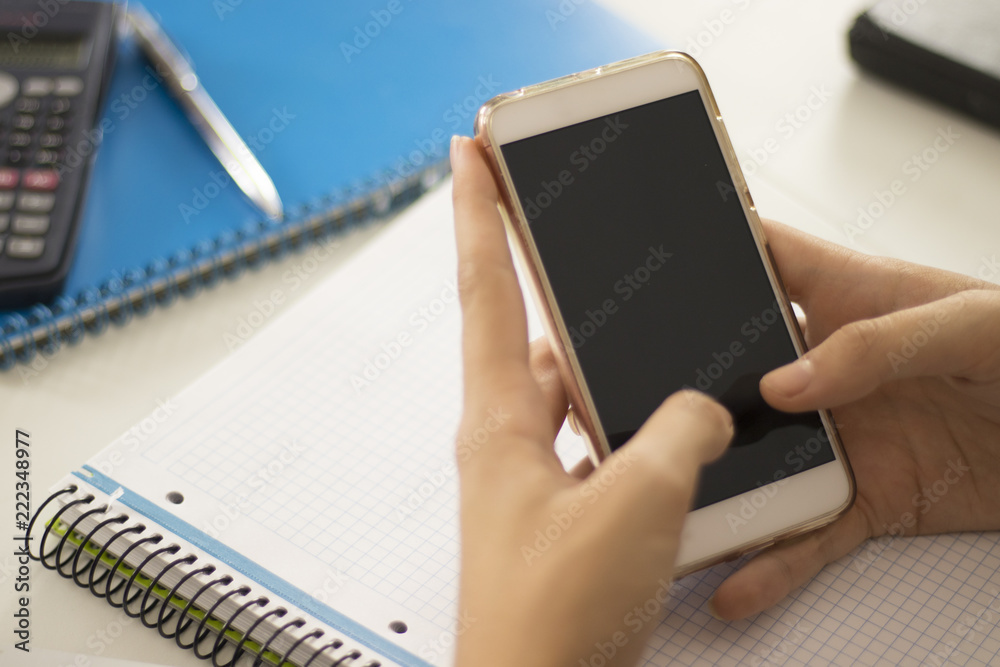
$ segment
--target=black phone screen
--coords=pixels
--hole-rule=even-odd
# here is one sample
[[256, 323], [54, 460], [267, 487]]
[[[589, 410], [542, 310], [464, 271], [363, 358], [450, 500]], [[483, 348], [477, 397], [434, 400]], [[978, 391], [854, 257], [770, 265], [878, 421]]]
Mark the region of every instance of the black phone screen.
[[704, 468], [693, 507], [702, 507], [834, 460], [834, 454], [818, 413], [786, 414], [769, 407], [759, 394], [759, 380], [765, 373], [797, 357], [700, 94], [693, 91], [502, 145], [501, 149], [599, 417], [612, 450], [624, 445], [668, 395], [684, 387], [696, 388], [718, 399], [733, 414], [736, 430], [733, 444], [720, 460]]

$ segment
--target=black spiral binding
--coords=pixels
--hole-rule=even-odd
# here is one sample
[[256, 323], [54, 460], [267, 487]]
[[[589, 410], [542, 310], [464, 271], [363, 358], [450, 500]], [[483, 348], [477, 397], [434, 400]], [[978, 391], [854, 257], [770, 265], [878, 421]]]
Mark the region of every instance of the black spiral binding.
[[[113, 512], [109, 504], [89, 507], [96, 499], [91, 493], [77, 498], [78, 486], [71, 485], [50, 495], [33, 514], [28, 527], [28, 544], [34, 544], [36, 522], [50, 503], [64, 496], [62, 504], [42, 530], [38, 553], [29, 552], [31, 558], [123, 611], [183, 649], [191, 649], [199, 659], [210, 660], [213, 667], [234, 667], [243, 657], [252, 658], [253, 667], [289, 665], [293, 655], [305, 642], [323, 639], [326, 633], [320, 628], [306, 629], [307, 619], [292, 617], [262, 640], [253, 634], [270, 618], [292, 616], [284, 606], [264, 611], [272, 602], [265, 596], [252, 596], [249, 586], [236, 587], [234, 577], [223, 575], [205, 582], [187, 599], [178, 595], [186, 583], [198, 577], [207, 579], [218, 571], [214, 564], [197, 564], [199, 557], [194, 554], [181, 554], [181, 545], [169, 544], [158, 532], [146, 536], [147, 527], [141, 523], [128, 526], [129, 516], [119, 511], [101, 520], [86, 533], [77, 530], [86, 519]], [[333, 653], [345, 645], [340, 639], [332, 639], [310, 653], [301, 667], [381, 667], [378, 659], [360, 663], [363, 654], [355, 650], [338, 657]], [[247, 631], [238, 632], [233, 622], [254, 608], [259, 610]], [[144, 545], [154, 548], [135, 568], [126, 564], [129, 555]], [[226, 619], [216, 612], [231, 598], [248, 598]], [[295, 632], [301, 633], [279, 657], [272, 646], [281, 636], [294, 637]], [[124, 525], [100, 546], [94, 542], [99, 532], [115, 524]], [[185, 572], [169, 590], [158, 584], [173, 569]], [[218, 596], [211, 605], [199, 605], [197, 601], [214, 588]], [[148, 571], [157, 560], [173, 557], [153, 575]], [[80, 513], [70, 522], [61, 518], [75, 506]], [[56, 545], [46, 552], [46, 545], [57, 537]], [[140, 581], [140, 576], [151, 577], [145, 584]]]
[[[99, 582], [99, 580], [95, 582], [92, 578], [88, 578], [88, 582], [84, 582], [80, 580], [79, 575], [86, 571], [89, 562], [84, 564], [83, 568], [79, 568], [79, 562], [81, 555], [87, 552], [83, 549], [77, 549], [73, 560], [71, 569], [73, 581], [80, 587], [85, 588]], [[128, 520], [126, 515], [122, 514], [105, 520], [99, 523], [82, 539], [82, 544], [90, 543], [93, 537], [103, 528], [113, 523], [123, 523]], [[105, 570], [104, 576], [106, 576]]]
[[51, 357], [63, 344], [74, 345], [87, 333], [99, 335], [111, 324], [122, 326], [135, 315], [145, 315], [156, 306], [167, 307], [179, 296], [191, 297], [203, 287], [211, 289], [222, 277], [234, 279], [247, 268], [257, 268], [267, 261], [281, 257], [287, 250], [302, 251], [312, 242], [346, 230], [363, 222], [384, 217], [417, 199], [448, 172], [447, 160], [419, 169], [411, 166], [411, 176], [383, 175], [339, 193], [324, 197], [313, 206], [301, 206], [287, 222], [261, 221], [248, 224], [242, 229], [225, 232], [213, 241], [200, 242], [193, 249], [180, 251], [168, 259], [155, 260], [144, 269], [136, 268], [117, 273], [100, 287], [84, 290], [75, 299], [61, 295], [49, 306], [38, 304], [23, 312], [9, 313], [0, 324], [0, 371], [10, 370], [16, 363], [29, 364], [38, 352]]

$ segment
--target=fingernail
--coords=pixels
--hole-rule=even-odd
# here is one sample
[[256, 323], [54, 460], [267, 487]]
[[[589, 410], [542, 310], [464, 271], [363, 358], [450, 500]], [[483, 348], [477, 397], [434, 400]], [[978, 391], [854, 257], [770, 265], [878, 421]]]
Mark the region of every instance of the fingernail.
[[722, 618], [717, 611], [715, 605], [714, 595], [709, 598], [706, 604], [706, 607], [709, 613], [716, 619], [722, 622], [727, 622], [726, 619]]
[[690, 389], [683, 392], [686, 397], [689, 407], [693, 407], [697, 403], [700, 407], [704, 407], [714, 412], [717, 416], [722, 426], [729, 431], [732, 432], [734, 428], [733, 418], [729, 411], [710, 396], [696, 390]]
[[763, 381], [772, 390], [786, 397], [791, 397], [802, 393], [809, 385], [814, 375], [814, 368], [812, 362], [807, 358], [802, 358], [797, 361], [776, 370], [766, 375]]
[[455, 168], [458, 151], [458, 146], [460, 139], [460, 135], [453, 135], [451, 139], [450, 146], [450, 159], [453, 169]]
[[720, 417], [723, 425], [730, 433], [734, 433], [734, 423], [733, 418], [730, 412], [723, 406], [719, 404], [719, 412], [721, 413]]

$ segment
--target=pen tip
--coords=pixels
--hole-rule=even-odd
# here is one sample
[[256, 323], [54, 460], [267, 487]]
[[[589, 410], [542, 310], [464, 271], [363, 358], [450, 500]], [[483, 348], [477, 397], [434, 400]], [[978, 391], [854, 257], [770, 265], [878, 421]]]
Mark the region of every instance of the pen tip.
[[255, 195], [248, 195], [251, 201], [272, 221], [280, 221], [284, 219], [284, 215], [283, 204], [273, 187], [269, 197], [263, 193], [255, 193]]

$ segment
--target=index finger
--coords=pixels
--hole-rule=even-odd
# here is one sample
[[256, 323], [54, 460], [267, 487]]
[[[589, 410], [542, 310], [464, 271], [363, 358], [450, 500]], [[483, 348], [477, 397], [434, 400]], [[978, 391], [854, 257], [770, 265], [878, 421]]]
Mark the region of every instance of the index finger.
[[818, 309], [828, 316], [827, 333], [845, 323], [876, 317], [899, 310], [917, 306], [940, 299], [962, 290], [987, 288], [993, 286], [967, 276], [887, 257], [868, 255], [813, 236], [792, 227], [770, 220], [762, 220], [769, 245], [790, 298], [802, 306], [808, 315]]
[[813, 236], [792, 227], [767, 219], [762, 219], [769, 246], [791, 300], [795, 301], [806, 307], [808, 299], [818, 291], [834, 288], [840, 290], [853, 286], [859, 280], [856, 271], [845, 271], [846, 267], [861, 254]]
[[466, 403], [473, 397], [483, 399], [486, 388], [508, 387], [510, 379], [529, 379], [527, 326], [524, 302], [508, 247], [502, 220], [497, 207], [498, 195], [496, 186], [488, 167], [474, 142], [467, 137], [456, 137], [452, 142], [453, 195], [458, 265], [458, 284], [463, 316], [463, 348]]

